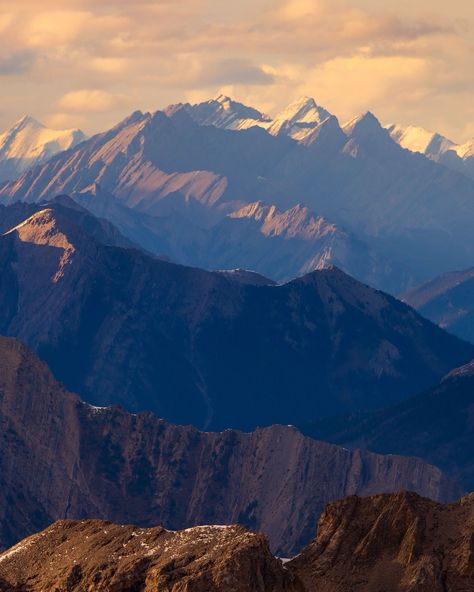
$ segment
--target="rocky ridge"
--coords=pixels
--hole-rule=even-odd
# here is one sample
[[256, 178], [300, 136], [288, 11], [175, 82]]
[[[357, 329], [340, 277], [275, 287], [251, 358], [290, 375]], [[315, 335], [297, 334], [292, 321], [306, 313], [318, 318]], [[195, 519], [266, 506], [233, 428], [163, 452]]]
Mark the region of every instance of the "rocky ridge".
[[9, 338], [0, 338], [0, 473], [3, 486], [0, 491], [0, 544], [5, 547], [61, 518], [83, 519], [97, 517], [122, 523], [134, 523], [144, 526], [159, 524], [174, 530], [201, 524], [225, 524], [240, 523], [266, 534], [274, 551], [285, 556], [293, 554], [311, 538], [316, 518], [328, 502], [352, 494], [366, 495], [403, 488], [412, 489], [437, 499], [454, 499], [462, 491], [436, 468], [414, 458], [386, 457], [366, 452], [353, 451], [305, 437], [293, 427], [275, 426], [248, 433], [230, 430], [219, 433], [204, 433], [190, 427], [172, 425], [150, 414], [131, 414], [119, 408], [97, 408], [84, 403], [57, 383], [45, 365], [23, 345]]
[[0, 590], [7, 592], [48, 592], [54, 590], [108, 592], [128, 592], [132, 590], [177, 592], [329, 592], [469, 592], [474, 586], [474, 564], [472, 554], [472, 532], [474, 528], [474, 499], [471, 495], [454, 504], [444, 506], [411, 493], [401, 493], [364, 498], [351, 497], [329, 505], [319, 520], [316, 538], [293, 560], [283, 562], [270, 554], [265, 538], [237, 526], [193, 528], [177, 532], [156, 528], [143, 529], [97, 521], [62, 521], [27, 539], [0, 556]]

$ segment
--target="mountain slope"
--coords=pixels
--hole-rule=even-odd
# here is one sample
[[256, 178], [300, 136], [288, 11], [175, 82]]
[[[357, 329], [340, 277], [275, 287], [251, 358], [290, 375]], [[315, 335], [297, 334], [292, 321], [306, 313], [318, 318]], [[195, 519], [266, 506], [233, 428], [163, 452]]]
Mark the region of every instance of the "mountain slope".
[[74, 147], [87, 138], [79, 129], [61, 130], [55, 130], [49, 129], [31, 117], [27, 116], [19, 121], [10, 129], [0, 134], [0, 182], [15, 179], [28, 169], [45, 162], [57, 153]]
[[436, 592], [458, 592], [471, 590], [474, 585], [474, 566], [472, 560], [472, 533], [474, 526], [474, 499], [472, 495], [464, 498], [455, 504], [444, 506], [410, 493], [401, 493], [360, 499], [354, 497], [329, 505], [319, 522], [317, 538], [299, 556], [285, 566], [299, 576], [305, 590], [323, 592]]
[[381, 453], [391, 453], [417, 456], [442, 468], [450, 475], [461, 482], [468, 491], [474, 490], [474, 451], [473, 442], [474, 378], [474, 363], [470, 363], [451, 372], [435, 387], [396, 406], [376, 413], [343, 418], [325, 425], [321, 422], [304, 430], [314, 436], [349, 446], [363, 447]]
[[402, 299], [419, 311], [422, 315], [436, 323], [448, 331], [470, 342], [474, 342], [474, 268], [444, 274], [417, 288], [401, 295]]
[[202, 433], [191, 427], [173, 426], [150, 414], [132, 415], [119, 408], [98, 408], [86, 404], [64, 390], [53, 378], [46, 366], [24, 346], [12, 339], [0, 338], [0, 472], [3, 486], [0, 492], [0, 544], [7, 546], [60, 518], [86, 518], [92, 516], [147, 526], [159, 523], [173, 529], [203, 524], [241, 523], [266, 533], [274, 549], [286, 554], [295, 552], [311, 538], [315, 521], [327, 502], [353, 493], [364, 494], [410, 488], [437, 499], [452, 499], [461, 490], [437, 469], [414, 458], [384, 457], [370, 453], [353, 452], [302, 436], [294, 427], [275, 426], [246, 433], [230, 430], [220, 433]]
[[[77, 147], [26, 173], [17, 181], [4, 184], [0, 190], [2, 203], [18, 200], [43, 201], [59, 193], [80, 194], [98, 185], [122, 205], [151, 216], [178, 214], [189, 224], [207, 229], [230, 214], [258, 200], [285, 212], [299, 204], [336, 225], [351, 232], [383, 261], [394, 262], [393, 267], [406, 269], [394, 291], [398, 293], [441, 272], [470, 265], [474, 254], [474, 241], [471, 230], [474, 219], [474, 181], [398, 146], [373, 115], [367, 113], [342, 130], [334, 116], [322, 119], [325, 113], [308, 101], [290, 110], [302, 130], [311, 128], [300, 142], [283, 133], [272, 134], [258, 125], [238, 130], [198, 124], [183, 105], [152, 114], [137, 112], [107, 132], [97, 135]], [[209, 253], [205, 267], [219, 267]], [[251, 268], [243, 256], [235, 267]]]
[[0, 332], [20, 338], [38, 352], [66, 386], [96, 404], [120, 403], [132, 410], [148, 409], [171, 421], [215, 428], [237, 427], [246, 429], [274, 423], [295, 424], [308, 419], [360, 409], [374, 409], [401, 400], [436, 382], [442, 375], [474, 356], [473, 347], [447, 334], [395, 299], [365, 286], [335, 268], [318, 271], [281, 286], [240, 285], [225, 276], [163, 262], [138, 251], [105, 245], [95, 240], [69, 216], [46, 207], [0, 238]]
[[[191, 266], [214, 269], [227, 269], [238, 268], [244, 261], [247, 268], [282, 282], [330, 265], [335, 265], [358, 279], [376, 287], [385, 286], [388, 291], [395, 290], [397, 286], [410, 284], [409, 271], [382, 257], [365, 243], [359, 240], [351, 233], [314, 214], [299, 204], [284, 211], [257, 201], [233, 211], [207, 229], [193, 223], [180, 213], [151, 217], [136, 213], [127, 208], [108, 210], [108, 215], [131, 237], [137, 236], [137, 231], [133, 223], [134, 218], [143, 229], [146, 240], [141, 242], [154, 252], [167, 253], [172, 260]], [[85, 206], [102, 213], [97, 199], [89, 198], [83, 194], [74, 198]]]

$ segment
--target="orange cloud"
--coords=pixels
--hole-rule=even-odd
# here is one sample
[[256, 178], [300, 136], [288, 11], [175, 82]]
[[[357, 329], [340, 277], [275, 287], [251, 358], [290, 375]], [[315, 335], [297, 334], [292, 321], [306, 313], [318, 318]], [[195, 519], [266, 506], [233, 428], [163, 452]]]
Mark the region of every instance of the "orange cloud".
[[92, 89], [84, 89], [70, 92], [62, 96], [58, 102], [58, 107], [66, 111], [73, 112], [103, 112], [112, 109], [125, 100], [124, 97], [109, 93], [102, 90]]
[[210, 96], [225, 88], [265, 110], [277, 110], [301, 93], [313, 95], [343, 118], [367, 107], [379, 112], [383, 118], [412, 120], [454, 135], [465, 133], [466, 121], [474, 121], [472, 54], [474, 50], [468, 19], [473, 27], [472, 0], [461, 0], [449, 6], [441, 0], [420, 0], [405, 8], [396, 0], [288, 0], [239, 0], [238, 7], [215, 0], [187, 0], [183, 3], [169, 0], [26, 0], [2, 0], [0, 64], [0, 76], [9, 76], [2, 98], [3, 124], [17, 119], [22, 113], [12, 112], [30, 101], [33, 114], [40, 118], [50, 116], [51, 105], [59, 105], [64, 114], [87, 112], [89, 125], [102, 128], [123, 116], [131, 103], [122, 97], [133, 95], [133, 107], [151, 109], [191, 96]]

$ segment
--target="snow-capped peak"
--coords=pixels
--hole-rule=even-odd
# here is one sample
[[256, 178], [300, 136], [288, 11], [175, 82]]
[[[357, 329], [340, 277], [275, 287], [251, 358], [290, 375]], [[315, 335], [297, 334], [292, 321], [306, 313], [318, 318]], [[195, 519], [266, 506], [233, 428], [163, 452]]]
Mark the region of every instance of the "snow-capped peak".
[[305, 123], [320, 123], [331, 115], [327, 110], [317, 105], [313, 98], [304, 96], [291, 103], [276, 116], [275, 121], [283, 121]]
[[[300, 141], [331, 116], [327, 110], [317, 105], [313, 98], [305, 96], [300, 98], [289, 105], [273, 118], [253, 108], [233, 100], [230, 96], [220, 94], [215, 98], [200, 104], [180, 106], [185, 109], [195, 121], [201, 125], [211, 125], [222, 128], [234, 130], [241, 130], [256, 126], [266, 129], [271, 135], [286, 135]], [[176, 108], [172, 106], [165, 109], [166, 113], [173, 112]]]
[[30, 116], [26, 115], [18, 121], [8, 130], [0, 135], [0, 180], [13, 179], [35, 164], [41, 164], [59, 152], [73, 147], [86, 138], [83, 132], [77, 129], [56, 130], [50, 129]]
[[406, 126], [397, 124], [392, 124], [385, 126], [394, 141], [407, 150], [420, 153], [431, 159], [457, 171], [465, 174], [469, 177], [474, 178], [474, 139], [460, 145], [454, 142], [448, 138], [436, 132], [417, 126], [410, 125]]
[[232, 106], [232, 105], [236, 103], [228, 96], [223, 94], [220, 94], [213, 100], [221, 104], [224, 108], [228, 108]]
[[284, 134], [298, 141], [302, 141], [327, 119], [331, 117], [330, 113], [322, 107], [318, 106], [314, 99], [304, 96], [289, 105], [278, 114], [268, 128], [269, 133], [276, 135]]
[[396, 142], [404, 148], [414, 152], [418, 152], [431, 157], [438, 157], [442, 154], [455, 147], [455, 143], [443, 136], [437, 133], [418, 126], [406, 126], [394, 124], [390, 124], [385, 127]]

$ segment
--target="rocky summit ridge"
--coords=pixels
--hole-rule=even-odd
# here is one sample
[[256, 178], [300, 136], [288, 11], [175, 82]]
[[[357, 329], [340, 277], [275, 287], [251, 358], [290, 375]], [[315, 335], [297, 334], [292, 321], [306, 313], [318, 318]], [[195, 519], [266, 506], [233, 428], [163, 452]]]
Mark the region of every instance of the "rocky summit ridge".
[[469, 592], [474, 587], [474, 566], [472, 546], [472, 533], [474, 526], [474, 499], [471, 495], [454, 504], [444, 506], [410, 492], [364, 498], [351, 497], [329, 505], [319, 520], [316, 538], [293, 560], [281, 560], [271, 555], [266, 538], [237, 526], [206, 526], [171, 532], [160, 527], [142, 528], [99, 521], [61, 521], [23, 541], [0, 556], [0, 591], [5, 592], [50, 592], [64, 590], [70, 592], [130, 592], [140, 590], [144, 592], [278, 592], [406, 592]]

